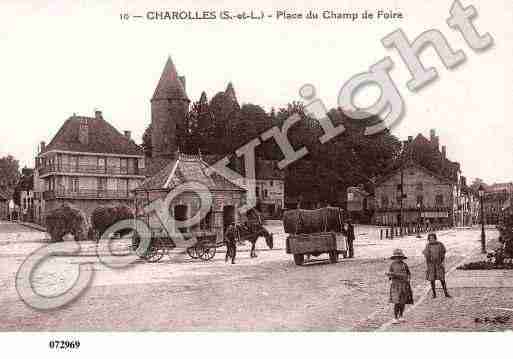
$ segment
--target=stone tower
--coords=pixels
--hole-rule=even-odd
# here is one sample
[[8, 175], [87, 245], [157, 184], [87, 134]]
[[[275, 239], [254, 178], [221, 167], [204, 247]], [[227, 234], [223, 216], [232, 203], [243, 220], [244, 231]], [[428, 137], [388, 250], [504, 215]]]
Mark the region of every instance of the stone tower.
[[190, 101], [185, 90], [185, 78], [178, 76], [176, 69], [170, 57], [169, 57], [163, 71], [151, 101], [152, 139], [152, 157], [164, 157], [171, 158], [175, 155], [177, 149], [178, 136], [180, 136], [180, 131], [184, 129], [187, 114]]

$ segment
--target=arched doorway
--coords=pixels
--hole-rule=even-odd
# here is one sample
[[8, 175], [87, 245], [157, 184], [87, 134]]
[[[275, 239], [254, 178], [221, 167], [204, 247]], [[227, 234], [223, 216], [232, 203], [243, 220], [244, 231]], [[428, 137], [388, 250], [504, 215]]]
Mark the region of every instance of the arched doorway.
[[[174, 216], [175, 220], [180, 221], [184, 221], [188, 219], [188, 209], [187, 205], [185, 205], [179, 204], [181, 205], [176, 205], [174, 208]], [[185, 233], [189, 230], [188, 229], [184, 227], [180, 227], [182, 228], [177, 228], [181, 233]]]
[[234, 223], [235, 221], [235, 207], [231, 205], [227, 206], [224, 206], [223, 209], [223, 229], [225, 232], [227, 227], [230, 223]]

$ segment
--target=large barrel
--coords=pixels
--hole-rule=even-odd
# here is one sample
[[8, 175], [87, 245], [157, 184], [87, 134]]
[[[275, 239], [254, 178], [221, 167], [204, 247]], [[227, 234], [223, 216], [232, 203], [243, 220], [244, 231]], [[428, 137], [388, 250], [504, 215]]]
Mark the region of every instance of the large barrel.
[[291, 234], [306, 234], [311, 233], [332, 231], [341, 233], [344, 219], [344, 213], [342, 209], [335, 207], [325, 207], [320, 209], [312, 210], [297, 209], [285, 211], [283, 215], [284, 232]]

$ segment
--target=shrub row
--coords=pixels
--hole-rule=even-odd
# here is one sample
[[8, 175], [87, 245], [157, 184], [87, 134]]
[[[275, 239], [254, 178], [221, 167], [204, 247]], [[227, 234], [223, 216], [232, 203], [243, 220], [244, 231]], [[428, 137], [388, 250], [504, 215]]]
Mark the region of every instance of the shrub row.
[[[133, 218], [133, 211], [128, 207], [124, 205], [112, 206], [104, 206], [96, 208], [92, 214], [90, 221], [83, 211], [67, 203], [61, 206], [48, 213], [46, 217], [46, 228], [51, 237], [51, 241], [61, 241], [68, 234], [72, 234], [77, 241], [99, 239], [108, 228], [119, 221], [127, 219]], [[119, 234], [124, 235], [128, 231], [123, 231]]]

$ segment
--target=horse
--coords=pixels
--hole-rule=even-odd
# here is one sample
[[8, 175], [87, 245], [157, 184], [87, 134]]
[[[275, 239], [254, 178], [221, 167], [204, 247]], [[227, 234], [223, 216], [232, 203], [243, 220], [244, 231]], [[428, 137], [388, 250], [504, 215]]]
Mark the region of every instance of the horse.
[[273, 249], [274, 242], [273, 239], [273, 234], [268, 231], [265, 227], [260, 224], [255, 224], [251, 225], [241, 225], [237, 226], [238, 237], [240, 242], [249, 241], [251, 244], [250, 257], [253, 258], [257, 257], [255, 245], [259, 237], [265, 238], [266, 243], [269, 249]]

